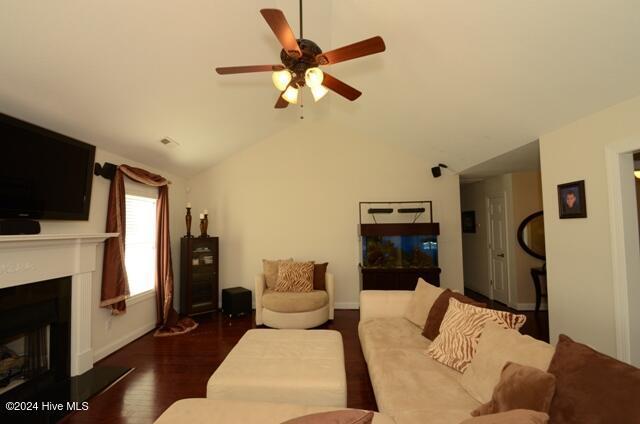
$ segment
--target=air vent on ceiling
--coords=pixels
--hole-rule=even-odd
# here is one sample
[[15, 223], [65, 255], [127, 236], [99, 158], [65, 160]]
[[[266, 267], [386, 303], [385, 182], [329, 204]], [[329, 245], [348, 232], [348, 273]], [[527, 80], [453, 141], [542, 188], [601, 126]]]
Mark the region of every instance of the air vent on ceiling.
[[180, 144], [174, 140], [168, 137], [166, 137], [160, 140], [160, 142], [164, 145], [169, 148], [175, 148], [180, 146]]

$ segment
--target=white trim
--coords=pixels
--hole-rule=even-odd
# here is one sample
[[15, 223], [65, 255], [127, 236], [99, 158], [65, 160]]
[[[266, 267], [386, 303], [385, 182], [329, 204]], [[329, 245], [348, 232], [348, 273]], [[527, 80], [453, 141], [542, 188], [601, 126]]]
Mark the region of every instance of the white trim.
[[128, 333], [122, 337], [99, 349], [94, 349], [93, 354], [94, 363], [108, 356], [152, 330], [156, 327], [156, 323], [150, 323], [134, 330]]
[[334, 305], [334, 309], [339, 310], [348, 310], [359, 309], [360, 305], [359, 306], [359, 302], [336, 302]]
[[628, 140], [605, 147], [605, 159], [609, 200], [609, 206], [611, 242], [612, 277], [614, 301], [614, 309], [616, 332], [616, 355], [618, 359], [627, 362], [631, 362], [631, 334], [630, 315], [628, 299], [629, 289], [629, 283], [639, 276], [630, 267], [628, 256], [633, 253], [628, 250], [634, 249], [637, 259], [638, 243], [638, 220], [624, 215], [629, 212], [625, 206], [625, 197], [623, 193], [623, 184], [622, 173], [625, 165], [623, 156], [629, 154], [640, 147], [639, 140]]
[[136, 304], [147, 300], [153, 298], [155, 298], [156, 292], [155, 287], [154, 289], [148, 290], [144, 292], [139, 293], [126, 299], [126, 302], [127, 306], [132, 306]]

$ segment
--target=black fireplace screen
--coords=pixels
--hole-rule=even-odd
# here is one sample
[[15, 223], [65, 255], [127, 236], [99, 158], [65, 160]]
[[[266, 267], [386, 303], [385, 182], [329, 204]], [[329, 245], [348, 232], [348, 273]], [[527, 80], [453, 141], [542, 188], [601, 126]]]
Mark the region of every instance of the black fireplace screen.
[[31, 399], [58, 382], [69, 378], [70, 362], [70, 277], [0, 289], [0, 401]]
[[13, 388], [27, 381], [37, 377], [49, 370], [49, 336], [50, 327], [47, 325], [12, 337], [8, 337], [0, 340], [0, 394]]

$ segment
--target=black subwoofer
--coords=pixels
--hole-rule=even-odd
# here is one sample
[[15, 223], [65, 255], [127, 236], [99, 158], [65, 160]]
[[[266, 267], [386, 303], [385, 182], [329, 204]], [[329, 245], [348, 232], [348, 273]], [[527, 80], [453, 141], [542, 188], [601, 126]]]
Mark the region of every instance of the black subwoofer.
[[235, 287], [231, 288], [222, 289], [222, 309], [224, 314], [230, 316], [237, 316], [251, 313], [252, 309], [252, 300], [251, 291], [242, 287]]

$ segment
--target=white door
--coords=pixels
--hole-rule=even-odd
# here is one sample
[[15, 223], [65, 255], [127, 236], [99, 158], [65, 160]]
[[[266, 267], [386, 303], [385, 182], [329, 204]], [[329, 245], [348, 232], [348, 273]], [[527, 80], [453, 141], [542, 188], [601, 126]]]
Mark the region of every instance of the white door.
[[488, 199], [488, 212], [489, 222], [488, 226], [489, 232], [488, 236], [489, 240], [489, 268], [490, 272], [491, 298], [506, 304], [508, 303], [508, 291], [509, 283], [508, 279], [506, 222], [505, 201], [504, 195], [497, 197], [492, 197]]

